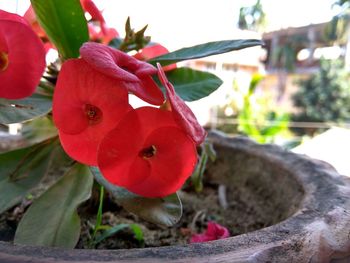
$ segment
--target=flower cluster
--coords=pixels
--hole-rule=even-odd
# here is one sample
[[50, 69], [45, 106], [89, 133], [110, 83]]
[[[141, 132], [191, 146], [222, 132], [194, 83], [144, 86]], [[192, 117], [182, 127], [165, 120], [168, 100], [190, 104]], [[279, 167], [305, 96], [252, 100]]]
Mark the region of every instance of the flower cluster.
[[[175, 192], [180, 188], [193, 171], [197, 162], [196, 146], [202, 143], [206, 134], [189, 108], [175, 92], [174, 88], [168, 80], [161, 66], [158, 69], [123, 52], [99, 43], [87, 42], [80, 49], [81, 58], [67, 60], [63, 65], [58, 78], [53, 101], [53, 118], [58, 129], [61, 143], [66, 152], [74, 159], [87, 165], [98, 166], [106, 179], [113, 184], [124, 187], [130, 191], [146, 197], [162, 197]], [[128, 93], [134, 94], [148, 103], [159, 107], [148, 106], [135, 109], [128, 103]], [[166, 91], [166, 97], [152, 77], [157, 74]], [[169, 106], [162, 107], [163, 103]]]
[[[200, 126], [191, 110], [175, 92], [174, 88], [163, 72], [177, 68], [175, 64], [162, 68], [159, 64], [157, 68], [144, 61], [151, 58], [168, 52], [166, 48], [158, 44], [145, 47], [134, 56], [103, 44], [119, 35], [116, 30], [108, 28], [102, 15], [91, 0], [81, 0], [82, 9], [93, 17], [89, 24], [90, 40], [99, 42], [87, 42], [80, 47], [80, 58], [69, 59], [64, 62], [59, 73], [53, 97], [53, 118], [58, 131], [61, 144], [70, 157], [81, 163], [92, 166], [98, 166], [104, 176], [108, 181], [145, 197], [162, 197], [176, 192], [193, 172], [197, 162], [196, 146], [202, 143], [206, 135], [204, 129]], [[45, 68], [45, 51], [54, 47], [37, 21], [33, 10], [30, 6], [23, 18], [17, 15], [1, 11], [0, 16], [0, 80], [2, 84], [0, 88], [0, 97], [11, 99], [23, 98], [31, 95], [38, 84]], [[131, 93], [153, 106], [135, 109], [129, 104], [128, 97]], [[157, 75], [164, 88], [164, 94], [155, 81]], [[95, 31], [98, 25], [99, 31]], [[21, 74], [21, 78], [15, 76]]]

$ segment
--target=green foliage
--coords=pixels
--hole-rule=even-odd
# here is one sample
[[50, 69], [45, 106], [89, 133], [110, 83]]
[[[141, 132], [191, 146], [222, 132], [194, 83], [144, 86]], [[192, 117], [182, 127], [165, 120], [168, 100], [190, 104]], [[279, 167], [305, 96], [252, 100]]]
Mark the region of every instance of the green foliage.
[[96, 181], [101, 185], [114, 197], [116, 202], [130, 212], [133, 213], [146, 220], [153, 223], [164, 226], [172, 226], [179, 221], [182, 215], [182, 205], [177, 193], [163, 198], [147, 198], [139, 196], [130, 192], [125, 189], [112, 184], [105, 180], [97, 167], [90, 167]]
[[81, 6], [78, 0], [65, 1], [59, 0], [30, 0], [37, 18], [39, 22], [52, 42], [57, 48], [63, 59], [74, 58], [79, 57], [79, 49], [81, 45], [89, 39], [87, 23]]
[[44, 115], [48, 113], [51, 109], [52, 102], [50, 97], [37, 94], [35, 94], [27, 98], [19, 100], [11, 100], [0, 98], [0, 123], [5, 124], [18, 123], [28, 121], [33, 119]]
[[201, 192], [203, 188], [203, 178], [208, 159], [208, 157], [212, 163], [216, 160], [216, 152], [213, 147], [212, 143], [206, 141], [203, 145], [202, 143], [200, 158], [198, 163], [194, 172], [191, 176], [191, 180], [193, 185], [196, 192]]
[[192, 59], [196, 59], [213, 55], [215, 55], [246, 48], [260, 45], [264, 45], [262, 41], [255, 39], [241, 39], [237, 40], [229, 40], [210, 42], [186, 48], [183, 48], [173, 52], [154, 58], [148, 61], [150, 63], [154, 65], [158, 62], [163, 66], [186, 60]]
[[167, 78], [173, 85], [177, 94], [185, 101], [194, 101], [205, 97], [209, 95], [220, 87], [222, 83], [222, 80], [212, 73], [195, 70], [187, 67], [183, 67], [181, 68], [177, 68], [166, 73]]
[[136, 32], [131, 27], [130, 21], [130, 17], [128, 17], [125, 26], [125, 37], [122, 41], [117, 39], [109, 44], [125, 52], [128, 52], [133, 50], [137, 51], [141, 49], [147, 45], [150, 41], [150, 37], [144, 35], [147, 28], [147, 25], [145, 26], [140, 30]]
[[270, 98], [262, 96], [260, 97], [256, 96], [255, 91], [258, 85], [263, 78], [264, 77], [256, 73], [252, 78], [248, 88], [244, 91], [237, 92], [242, 102], [242, 105], [237, 105], [237, 98], [229, 100], [228, 104], [221, 110], [224, 110], [229, 107], [231, 108], [235, 108], [237, 114], [231, 117], [225, 117], [228, 121], [232, 118], [237, 118], [238, 122], [237, 128], [232, 124], [219, 126], [218, 128], [227, 132], [241, 133], [246, 135], [260, 143], [273, 143], [277, 135], [287, 133], [288, 129], [289, 116], [285, 113], [277, 112], [272, 108]]
[[279, 46], [274, 49], [272, 53], [272, 58], [271, 58], [273, 66], [277, 68], [286, 70], [288, 72], [293, 72], [295, 68], [295, 66], [297, 59], [297, 53], [302, 47], [306, 46], [309, 40], [306, 37], [302, 36], [294, 35], [296, 36], [291, 36], [287, 39], [286, 43], [283, 43]]
[[100, 186], [100, 192], [99, 205], [97, 214], [96, 218], [96, 222], [93, 231], [92, 238], [94, 241], [98, 230], [101, 228], [102, 224], [103, 205], [104, 195], [104, 187], [102, 186]]
[[350, 14], [339, 14], [341, 15], [334, 16], [330, 22], [328, 22], [327, 27], [326, 25], [324, 35], [326, 39], [327, 40], [332, 42], [345, 43], [346, 43], [347, 39], [347, 35], [349, 31], [348, 27], [350, 20]]
[[[239, 123], [238, 128], [239, 131], [249, 136], [255, 140], [260, 143], [268, 143], [272, 142], [275, 136], [280, 133], [288, 129], [288, 124], [289, 118], [287, 114], [274, 112], [275, 111], [266, 110], [266, 105], [259, 111], [255, 110], [254, 103], [258, 103], [254, 100], [253, 95], [255, 90], [259, 83], [263, 78], [262, 76], [257, 74], [253, 76], [249, 86], [248, 92], [244, 96], [244, 102], [243, 107], [239, 114], [238, 119]], [[269, 126], [265, 125], [266, 122], [272, 123]]]
[[0, 154], [0, 214], [18, 203], [35, 187], [40, 183], [47, 173], [51, 163], [52, 159], [56, 153], [57, 146], [59, 148], [57, 140], [56, 141], [48, 140], [29, 147], [11, 151]]
[[346, 122], [350, 121], [350, 112], [349, 108], [350, 102], [350, 75], [344, 68], [342, 61], [337, 61], [321, 60], [319, 72], [318, 72], [306, 80], [299, 81], [299, 88], [298, 92], [294, 94], [293, 99], [294, 106], [298, 109], [298, 113], [292, 116], [292, 120], [296, 121], [325, 122]]
[[32, 120], [32, 121], [27, 122], [22, 125], [21, 134], [25, 141], [30, 144], [34, 144], [39, 143], [45, 140], [58, 136], [58, 132], [55, 126], [54, 125], [52, 118], [48, 116], [44, 116]]
[[350, 1], [348, 0], [338, 0], [336, 1], [335, 1], [334, 5], [342, 6], [347, 5], [348, 8], [350, 5]]
[[134, 235], [134, 238], [141, 244], [139, 245], [143, 245], [144, 242], [142, 229], [136, 224], [119, 224], [115, 226], [111, 226], [105, 225], [102, 224], [103, 206], [104, 194], [104, 187], [100, 185], [100, 194], [98, 211], [97, 213], [95, 226], [93, 228], [93, 232], [91, 237], [91, 241], [89, 245], [89, 247], [94, 248], [94, 247], [105, 239], [110, 237], [122, 230], [128, 228], [133, 231]]
[[338, 14], [333, 17], [331, 21], [327, 23], [326, 28], [325, 26], [324, 36], [326, 40], [340, 44], [345, 44], [347, 40], [349, 32], [350, 12], [350, 1], [348, 0], [337, 0], [333, 5], [333, 7], [337, 6], [341, 10]]
[[252, 6], [245, 7], [241, 7], [239, 13], [239, 18], [238, 25], [240, 29], [246, 29], [256, 31], [260, 31], [264, 29], [266, 25], [267, 21], [266, 19], [266, 15], [263, 9], [263, 7], [260, 1], [261, 0], [257, 0], [257, 2]]
[[272, 62], [274, 66], [278, 68], [282, 68], [290, 72], [294, 71], [295, 67], [297, 53], [295, 49], [290, 42], [286, 44], [278, 47], [273, 51], [272, 58]]
[[144, 242], [143, 232], [140, 226], [136, 224], [119, 224], [112, 227], [110, 226], [105, 226], [101, 227], [102, 232], [98, 235], [96, 237], [93, 241], [92, 246], [94, 247], [101, 242], [107, 238], [108, 238], [116, 234], [122, 230], [126, 229], [130, 229], [133, 233], [134, 234], [134, 238], [139, 242], [140, 246], [143, 246]]
[[80, 219], [76, 210], [79, 205], [90, 198], [93, 181], [93, 177], [88, 167], [80, 164], [75, 164], [67, 174], [66, 174], [42, 195], [37, 199], [33, 203], [27, 211], [20, 222], [16, 231], [15, 240], [15, 244], [21, 244], [43, 246], [52, 246], [66, 248], [74, 248], [79, 239], [80, 231]]

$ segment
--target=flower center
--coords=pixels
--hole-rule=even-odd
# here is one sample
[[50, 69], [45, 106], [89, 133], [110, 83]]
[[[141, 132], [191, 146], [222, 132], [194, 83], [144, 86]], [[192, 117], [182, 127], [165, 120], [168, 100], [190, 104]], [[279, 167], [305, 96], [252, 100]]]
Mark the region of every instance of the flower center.
[[101, 110], [97, 107], [93, 105], [87, 104], [85, 106], [85, 112], [90, 124], [98, 124], [102, 119], [103, 114]]
[[0, 72], [3, 71], [5, 71], [7, 69], [9, 62], [8, 58], [8, 54], [4, 52], [1, 52], [0, 50]]
[[139, 152], [139, 156], [145, 159], [147, 159], [151, 158], [155, 155], [157, 151], [155, 146], [153, 145], [150, 146], [143, 149]]

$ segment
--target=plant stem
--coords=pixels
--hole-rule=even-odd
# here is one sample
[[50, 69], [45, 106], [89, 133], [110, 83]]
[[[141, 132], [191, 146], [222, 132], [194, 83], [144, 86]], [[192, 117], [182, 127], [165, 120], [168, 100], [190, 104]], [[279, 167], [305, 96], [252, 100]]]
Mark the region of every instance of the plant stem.
[[96, 218], [96, 222], [94, 228], [94, 229], [91, 240], [93, 244], [96, 238], [97, 231], [100, 229], [102, 221], [103, 206], [104, 194], [104, 188], [101, 184], [100, 189], [100, 194], [99, 205], [97, 214]]

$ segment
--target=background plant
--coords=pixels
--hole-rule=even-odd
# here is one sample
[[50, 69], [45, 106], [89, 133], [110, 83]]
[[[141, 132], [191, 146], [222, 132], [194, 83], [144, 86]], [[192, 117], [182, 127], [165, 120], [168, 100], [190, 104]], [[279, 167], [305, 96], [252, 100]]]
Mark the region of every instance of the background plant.
[[[220, 116], [226, 119], [225, 124], [219, 126], [218, 128], [230, 133], [238, 133], [246, 135], [260, 143], [271, 143], [275, 141], [276, 137], [288, 133], [289, 115], [286, 113], [278, 112], [270, 106], [271, 98], [264, 96], [257, 96], [256, 91], [259, 84], [263, 79], [263, 76], [259, 74], [254, 74], [247, 88], [243, 89], [234, 85], [236, 96], [229, 100], [228, 104], [223, 107], [220, 111]], [[236, 113], [231, 116], [227, 117], [224, 113], [227, 108], [233, 109]], [[230, 122], [230, 120], [237, 118], [237, 126]], [[242, 101], [239, 106], [238, 101]]]
[[[336, 122], [340, 123], [345, 122], [349, 122], [350, 118], [350, 112], [348, 106], [350, 102], [350, 75], [344, 68], [344, 63], [338, 60], [320, 60], [320, 67], [319, 71], [306, 80], [299, 81], [299, 88], [293, 97], [293, 102], [298, 111], [292, 115], [292, 121], [309, 122]], [[298, 132], [307, 133], [306, 129]], [[310, 132], [316, 132], [313, 128]]]

